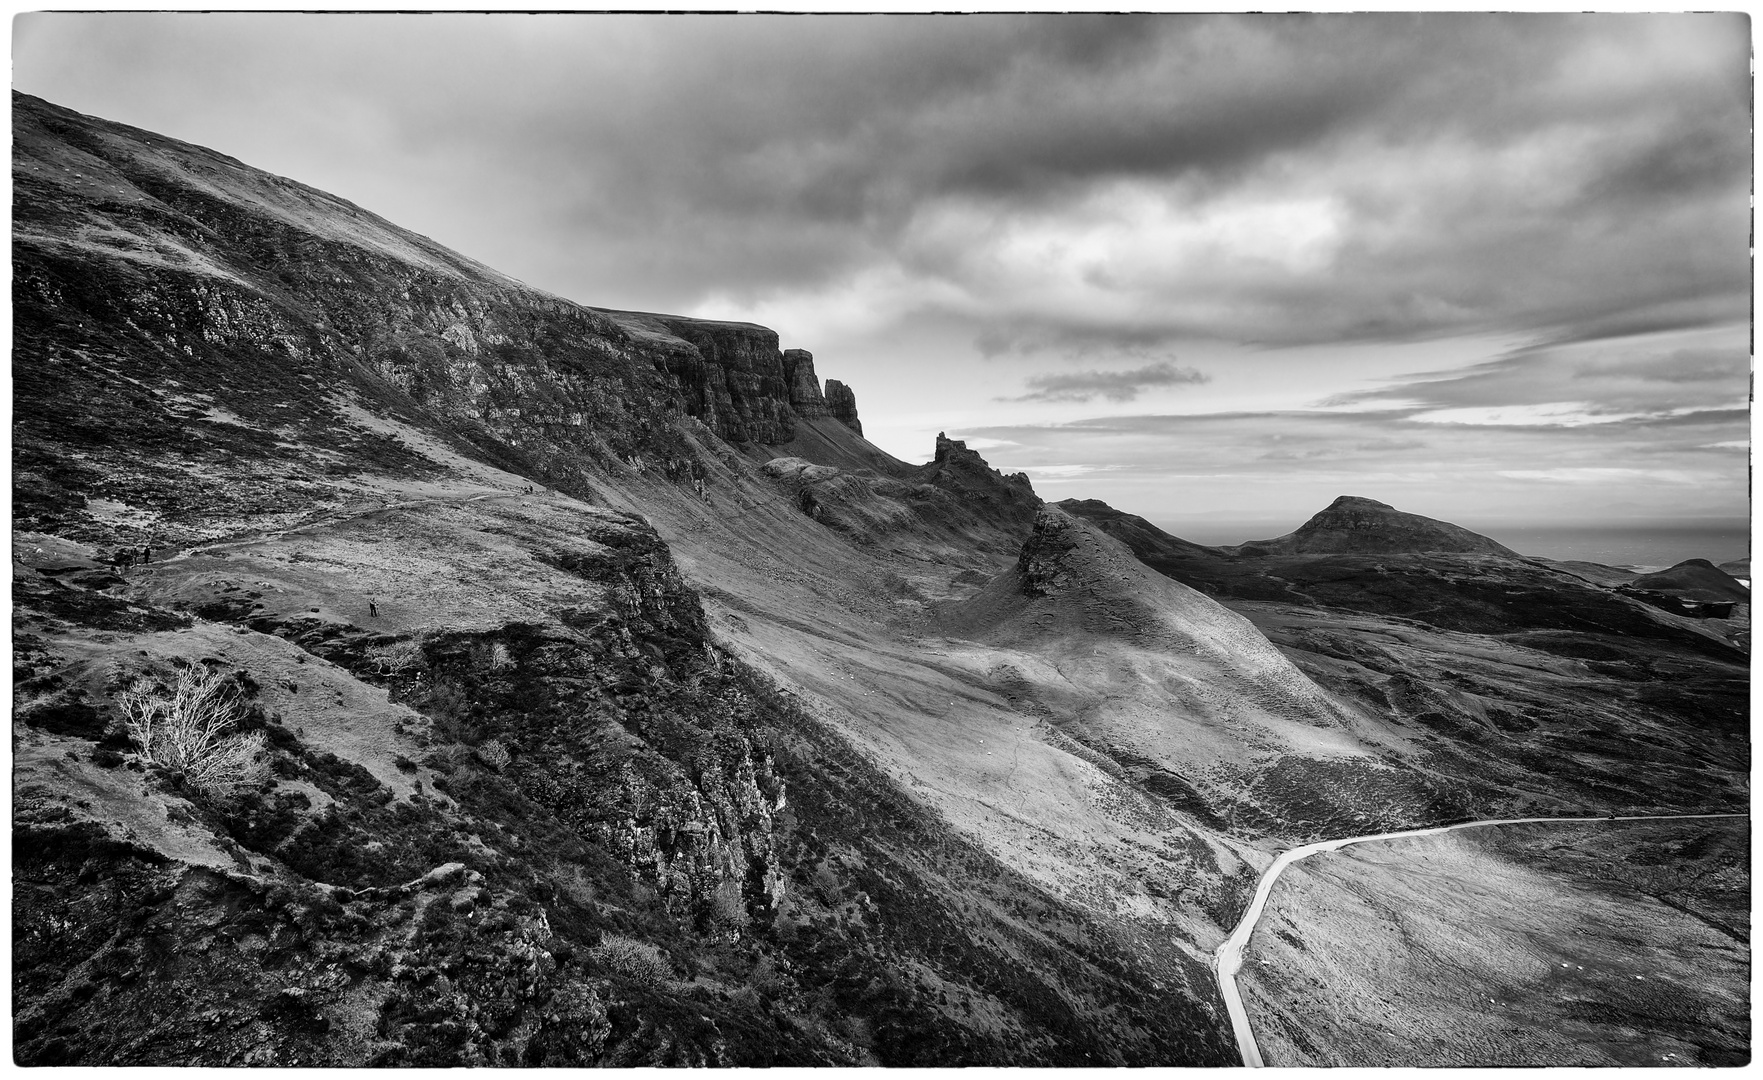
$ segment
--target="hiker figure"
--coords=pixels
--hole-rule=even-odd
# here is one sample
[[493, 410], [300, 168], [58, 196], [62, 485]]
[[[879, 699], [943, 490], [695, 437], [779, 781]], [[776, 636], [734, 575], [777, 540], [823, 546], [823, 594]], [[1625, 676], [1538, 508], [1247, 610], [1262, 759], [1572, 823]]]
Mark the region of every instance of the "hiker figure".
[[370, 600], [369, 605], [369, 613], [370, 617], [378, 617], [377, 605], [374, 601]]
[[151, 547], [148, 545], [142, 545], [139, 563], [143, 565], [151, 561]]

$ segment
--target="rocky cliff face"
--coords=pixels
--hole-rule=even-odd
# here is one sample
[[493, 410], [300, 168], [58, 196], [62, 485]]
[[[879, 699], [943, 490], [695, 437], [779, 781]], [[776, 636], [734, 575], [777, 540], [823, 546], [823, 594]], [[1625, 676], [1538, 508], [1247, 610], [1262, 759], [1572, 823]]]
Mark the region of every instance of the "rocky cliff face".
[[697, 417], [726, 441], [772, 443], [786, 441], [794, 435], [794, 412], [791, 407], [790, 385], [775, 331], [753, 325], [664, 317], [657, 321], [695, 350], [697, 356], [674, 354], [667, 364], [681, 391], [687, 414]]
[[806, 418], [828, 417], [832, 415], [814, 368], [812, 353], [799, 349], [785, 350], [782, 356], [786, 379], [789, 385], [789, 398], [792, 409], [797, 415]]
[[[372, 510], [162, 560], [122, 577], [100, 566], [87, 545], [41, 537], [16, 575], [15, 878], [16, 1053], [20, 1062], [314, 1066], [727, 1065], [1222, 1060], [1223, 1044], [1188, 997], [1205, 972], [1188, 970], [1182, 996], [1151, 1011], [1130, 942], [973, 846], [707, 634], [705, 616], [653, 529], [636, 518], [563, 500], [507, 497]], [[127, 736], [115, 695], [140, 672], [170, 672], [182, 663], [223, 672], [248, 704], [248, 728], [266, 739], [267, 780], [223, 794], [198, 790], [174, 770], [144, 761]]]
[[[717, 635], [661, 536], [698, 538], [694, 571], [723, 554], [751, 564], [762, 595], [793, 587], [807, 626], [827, 610], [802, 601], [798, 558], [817, 559], [840, 610], [883, 625], [900, 586], [794, 507], [727, 439], [781, 439], [791, 422], [857, 441], [821, 416], [764, 328], [584, 308], [535, 291], [335, 198], [188, 145], [16, 96], [14, 781], [16, 1059], [23, 1063], [337, 1066], [1059, 1064], [1226, 1060], [1228, 1037], [1202, 1000], [1210, 985], [1198, 961], [1145, 943], [1106, 909], [1031, 878], [927, 807], [735, 650], [743, 620], [722, 611]], [[241, 707], [229, 733], [253, 741], [263, 773], [210, 789], [130, 735], [126, 703], [200, 669], [222, 679]], [[974, 519], [953, 514], [931, 552], [945, 578]], [[960, 501], [930, 481], [899, 485], [947, 507]], [[715, 483], [701, 495], [685, 484], [702, 468]], [[949, 482], [1009, 483], [956, 469]], [[828, 411], [856, 425], [850, 394]]]
[[[730, 442], [786, 443], [795, 429], [794, 395], [816, 416], [812, 395], [794, 394], [773, 330], [745, 324], [594, 310], [534, 290], [323, 192], [252, 169], [217, 153], [15, 95], [15, 305], [24, 375], [19, 395], [34, 406], [17, 433], [20, 495], [51, 519], [68, 504], [66, 480], [85, 487], [101, 476], [77, 477], [38, 450], [71, 423], [98, 443], [116, 420], [186, 442], [187, 409], [197, 402], [243, 416], [279, 401], [295, 445], [311, 445], [345, 422], [337, 398], [352, 396], [447, 422], [449, 436], [565, 485], [614, 460], [662, 462], [675, 480], [695, 471], [664, 419], [684, 412]], [[178, 402], [153, 389], [131, 390], [118, 373], [144, 366], [149, 388], [175, 381], [195, 393]], [[96, 409], [65, 402], [64, 385], [80, 385], [98, 401]], [[268, 481], [276, 488], [298, 480], [287, 467]]]
[[855, 396], [851, 389], [837, 380], [828, 379], [825, 394], [830, 416], [861, 434], [862, 428], [858, 417]]

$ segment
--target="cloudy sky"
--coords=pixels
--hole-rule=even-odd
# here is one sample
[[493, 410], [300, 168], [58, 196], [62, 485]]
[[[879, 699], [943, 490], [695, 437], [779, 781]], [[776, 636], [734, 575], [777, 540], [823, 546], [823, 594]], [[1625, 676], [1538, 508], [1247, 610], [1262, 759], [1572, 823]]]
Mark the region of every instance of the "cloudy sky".
[[1750, 329], [1750, 23], [1740, 15], [946, 16], [50, 15], [14, 20], [14, 87], [71, 107], [199, 143], [348, 198], [539, 287], [588, 304], [761, 321], [855, 389], [868, 433], [900, 458], [927, 460], [937, 430], [968, 439], [997, 466], [1028, 471], [1045, 497], [1098, 497], [1171, 526], [1263, 519], [1288, 529], [1343, 492], [1462, 522], [1746, 514]]

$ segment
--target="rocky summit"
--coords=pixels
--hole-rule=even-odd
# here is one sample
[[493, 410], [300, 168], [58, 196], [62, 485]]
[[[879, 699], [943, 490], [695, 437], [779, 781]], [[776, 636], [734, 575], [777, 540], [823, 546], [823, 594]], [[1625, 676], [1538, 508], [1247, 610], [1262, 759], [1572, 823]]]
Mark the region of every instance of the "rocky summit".
[[1290, 534], [1270, 540], [1248, 542], [1237, 549], [1242, 553], [1314, 554], [1327, 553], [1477, 553], [1515, 557], [1515, 553], [1491, 539], [1446, 522], [1407, 513], [1375, 500], [1343, 495]]
[[22, 1065], [390, 1066], [1221, 1065], [1240, 1061], [1212, 960], [1275, 854], [1299, 842], [1487, 816], [1741, 810], [1747, 802], [1746, 661], [1738, 618], [1684, 617], [1453, 526], [1345, 497], [1288, 537], [1229, 549], [1190, 544], [1094, 500], [1046, 506], [1028, 481], [942, 434], [912, 463], [867, 442], [837, 358], [789, 348], [767, 327], [584, 305], [539, 291], [336, 197], [205, 149], [14, 94], [13, 977], [15, 1059]]

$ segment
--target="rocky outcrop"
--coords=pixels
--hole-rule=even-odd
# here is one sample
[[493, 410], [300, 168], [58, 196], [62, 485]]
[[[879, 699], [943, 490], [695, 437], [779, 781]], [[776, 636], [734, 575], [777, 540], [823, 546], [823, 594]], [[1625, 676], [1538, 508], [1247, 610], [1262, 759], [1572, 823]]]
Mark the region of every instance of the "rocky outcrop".
[[791, 407], [790, 385], [775, 331], [751, 324], [718, 322], [662, 316], [657, 320], [676, 336], [692, 345], [698, 357], [675, 355], [669, 358], [669, 370], [678, 383], [687, 413], [698, 418], [728, 442], [778, 443], [793, 438], [795, 414]]
[[1033, 532], [1022, 546], [1016, 568], [1021, 580], [1020, 587], [1025, 595], [1035, 597], [1057, 596], [1074, 580], [1073, 553], [1077, 551], [1084, 533], [1072, 518], [1049, 508], [1036, 515]]
[[1491, 539], [1447, 522], [1402, 512], [1386, 504], [1361, 497], [1341, 496], [1294, 532], [1275, 539], [1249, 542], [1232, 549], [1239, 554], [1370, 554], [1471, 553], [1518, 558], [1518, 554]]
[[919, 469], [919, 478], [973, 501], [978, 510], [1019, 520], [1025, 527], [1041, 504], [1027, 475], [1021, 472], [1006, 475], [992, 468], [980, 454], [967, 448], [964, 441], [948, 439], [945, 433], [939, 432], [936, 439], [934, 460]]
[[805, 418], [830, 417], [832, 413], [815, 372], [812, 353], [806, 350], [792, 349], [783, 351], [782, 358], [786, 381], [789, 387], [789, 402], [796, 415]]
[[914, 470], [907, 466], [894, 475], [879, 475], [871, 468], [846, 469], [812, 462], [798, 455], [783, 456], [766, 461], [761, 468], [787, 492], [800, 511], [862, 546], [881, 544], [900, 550], [919, 550], [929, 537], [936, 537], [938, 546], [952, 542], [970, 556], [982, 552], [993, 558], [1014, 554], [1041, 504], [1025, 474], [1006, 476], [990, 468], [981, 456], [939, 433], [935, 460]]
[[[771, 566], [802, 557], [790, 544], [819, 537], [742, 463], [796, 426], [868, 455], [846, 390], [841, 421], [798, 413], [776, 336], [760, 326], [591, 310], [535, 291], [337, 199], [205, 150], [15, 96], [15, 525], [23, 538], [15, 581], [14, 865], [15, 1060], [25, 1065], [526, 1066], [1224, 1063], [1229, 1035], [1208, 1010], [1206, 970], [1179, 948], [1143, 961], [1142, 938], [1115, 933], [1116, 917], [1020, 873], [946, 821], [715, 636], [661, 534], [744, 505], [783, 527], [764, 534], [715, 533]], [[222, 670], [250, 706], [236, 726], [259, 746], [264, 781], [201, 791], [129, 736], [121, 693], [194, 663]], [[970, 498], [891, 475], [895, 491], [926, 506], [935, 572], [1000, 561], [969, 554]], [[666, 491], [699, 467], [742, 485], [741, 501]], [[840, 551], [839, 603], [870, 582], [906, 589]], [[882, 456], [825, 479], [865, 501]], [[150, 541], [154, 561], [130, 568], [120, 555]]]
[[854, 394], [851, 389], [838, 380], [828, 379], [826, 385], [825, 398], [831, 417], [862, 435], [862, 428], [859, 418]]
[[[668, 479], [683, 484], [702, 472], [674, 425], [683, 413], [731, 443], [789, 442], [801, 415], [823, 415], [824, 404], [793, 386], [774, 331], [749, 324], [592, 309], [543, 293], [341, 200], [210, 151], [15, 95], [15, 388], [22, 422], [15, 428], [17, 494], [29, 522], [47, 527], [82, 519], [84, 497], [111, 478], [159, 512], [187, 501], [188, 475], [178, 468], [143, 477], [135, 459], [106, 449], [138, 437], [187, 462], [223, 451], [247, 452], [262, 479], [249, 514], [294, 501], [311, 478], [369, 466], [379, 471], [432, 472], [401, 444], [355, 422], [349, 401], [417, 423], [464, 453], [569, 490], [587, 492], [591, 474], [634, 461], [662, 466]], [[191, 423], [206, 416], [263, 416], [269, 408], [283, 434], [266, 447], [244, 433]], [[52, 449], [71, 440], [93, 449], [81, 464]]]

